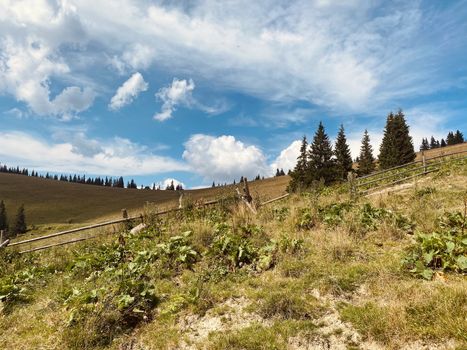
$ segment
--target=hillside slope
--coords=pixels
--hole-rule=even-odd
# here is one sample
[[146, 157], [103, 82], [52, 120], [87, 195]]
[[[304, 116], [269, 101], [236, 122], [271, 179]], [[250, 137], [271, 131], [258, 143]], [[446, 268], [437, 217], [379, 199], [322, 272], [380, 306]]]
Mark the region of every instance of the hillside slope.
[[346, 188], [337, 186], [292, 196], [261, 208], [256, 216], [240, 204], [214, 206], [207, 209], [187, 210], [155, 219], [150, 215], [146, 217], [148, 228], [135, 235], [123, 230], [120, 237], [102, 236], [96, 240], [19, 256], [10, 247], [0, 253], [0, 349], [163, 349], [250, 350], [365, 349], [442, 350], [467, 349], [467, 260], [466, 204], [467, 200], [467, 159], [442, 165], [440, 171], [411, 182], [411, 186], [374, 196], [351, 199]]
[[[64, 182], [12, 174], [0, 173], [0, 201], [4, 199], [11, 221], [19, 205], [24, 204], [26, 209], [26, 216], [30, 225], [79, 223], [95, 221], [103, 217], [116, 216], [120, 215], [121, 209], [125, 208], [131, 212], [141, 213], [146, 202], [150, 202], [162, 207], [169, 207], [178, 206], [178, 201], [180, 194], [174, 191], [160, 191], [112, 188]], [[251, 192], [256, 195], [269, 198], [283, 193], [288, 182], [288, 176], [256, 181], [251, 182]], [[194, 200], [211, 200], [224, 193], [234, 193], [234, 186], [183, 191], [185, 196], [189, 196]]]

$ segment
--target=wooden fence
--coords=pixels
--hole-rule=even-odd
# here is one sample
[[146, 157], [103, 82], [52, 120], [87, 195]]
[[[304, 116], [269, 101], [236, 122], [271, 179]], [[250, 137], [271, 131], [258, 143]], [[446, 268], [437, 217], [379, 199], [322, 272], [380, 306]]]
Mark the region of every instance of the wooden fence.
[[419, 177], [431, 173], [439, 171], [442, 164], [452, 160], [459, 160], [467, 158], [466, 151], [461, 151], [428, 158], [422, 153], [422, 159], [420, 160], [383, 170], [375, 172], [365, 176], [357, 177], [349, 176], [349, 181], [351, 193], [365, 196], [375, 191]]
[[[93, 229], [106, 226], [125, 223], [137, 220], [141, 220], [141, 223], [144, 223], [144, 216], [141, 214], [136, 216], [128, 217], [126, 209], [122, 209], [122, 218], [118, 219], [67, 230], [24, 240], [12, 242], [9, 239], [3, 240], [3, 232], [0, 238], [0, 248], [15, 247], [40, 241], [49, 240], [56, 237], [68, 235]], [[98, 237], [98, 235], [88, 236], [89, 237], [75, 238], [70, 240], [54, 243], [47, 244], [42, 246], [32, 248], [19, 251], [20, 254], [32, 252], [79, 242]], [[236, 188], [240, 198], [252, 212], [256, 213], [256, 209], [253, 203], [253, 199], [250, 193], [248, 183], [246, 178], [244, 178], [244, 184], [243, 195]], [[174, 208], [158, 212], [153, 215], [157, 216], [179, 211], [184, 209], [180, 199], [180, 204], [178, 208]], [[286, 198], [290, 194], [286, 194], [269, 200], [259, 204], [261, 206]], [[219, 200], [212, 200], [203, 203], [196, 208], [203, 207], [219, 203]]]

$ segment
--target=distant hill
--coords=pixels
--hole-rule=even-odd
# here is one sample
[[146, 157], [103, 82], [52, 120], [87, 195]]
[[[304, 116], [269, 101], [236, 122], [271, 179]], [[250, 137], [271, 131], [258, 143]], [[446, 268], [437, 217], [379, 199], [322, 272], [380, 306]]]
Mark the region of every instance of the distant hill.
[[[0, 200], [4, 200], [11, 220], [20, 204], [25, 204], [27, 220], [29, 225], [56, 224], [77, 224], [87, 222], [93, 222], [105, 218], [119, 216], [122, 208], [126, 209], [132, 214], [140, 213], [147, 201], [153, 203], [163, 208], [178, 206], [179, 193], [175, 191], [125, 189], [79, 184], [13, 174], [0, 173]], [[250, 182], [250, 189], [253, 196], [262, 200], [269, 199], [283, 194], [290, 179], [289, 176], [283, 176]], [[193, 190], [183, 190], [184, 196], [189, 196], [194, 200], [211, 200], [221, 195], [235, 193], [235, 185], [228, 186]], [[431, 158], [443, 154], [449, 154], [467, 150], [467, 143], [455, 145], [425, 151], [426, 158]], [[421, 152], [417, 152], [417, 160], [421, 160]]]
[[[165, 208], [177, 206], [180, 194], [176, 191], [154, 190], [124, 189], [65, 182], [28, 176], [4, 173], [0, 173], [0, 199], [5, 201], [10, 221], [15, 214], [19, 205], [24, 204], [26, 209], [26, 216], [29, 225], [54, 224], [71, 224], [96, 221], [101, 218], [119, 216], [123, 207], [133, 214], [140, 213], [147, 201]], [[250, 191], [257, 196], [264, 196], [270, 198], [284, 192], [289, 180], [288, 176], [279, 177], [251, 182]], [[231, 186], [182, 191], [186, 196], [190, 196], [195, 200], [203, 199], [210, 200], [215, 198], [225, 192], [235, 193], [234, 186]]]

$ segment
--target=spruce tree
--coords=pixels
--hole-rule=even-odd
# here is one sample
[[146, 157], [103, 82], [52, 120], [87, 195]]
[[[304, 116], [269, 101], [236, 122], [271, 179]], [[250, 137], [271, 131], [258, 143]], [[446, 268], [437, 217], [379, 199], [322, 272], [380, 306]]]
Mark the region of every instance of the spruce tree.
[[25, 233], [27, 230], [25, 214], [24, 205], [21, 205], [19, 208], [13, 224], [12, 233], [15, 235]]
[[313, 180], [324, 180], [324, 184], [329, 184], [336, 180], [337, 171], [336, 170], [335, 160], [333, 158], [333, 152], [330, 140], [325, 132], [322, 122], [320, 122], [309, 151], [308, 152], [308, 179], [310, 185]]
[[[379, 160], [379, 166], [384, 169], [389, 167], [394, 166], [393, 164], [397, 163], [397, 154], [394, 125], [394, 115], [391, 111], [387, 116], [386, 125], [384, 131], [383, 139], [380, 147]], [[361, 170], [359, 173], [361, 174]]]
[[454, 136], [455, 143], [458, 144], [464, 143], [464, 138], [462, 133], [458, 130], [456, 130], [456, 132]]
[[454, 145], [455, 143], [455, 139], [454, 135], [452, 131], [451, 130], [448, 134], [446, 139], [447, 145]]
[[361, 176], [369, 174], [374, 171], [375, 167], [375, 162], [374, 164], [375, 159], [373, 156], [372, 145], [371, 147], [369, 135], [367, 130], [365, 130], [362, 141], [359, 158], [358, 167], [358, 174]]
[[8, 225], [6, 212], [6, 208], [3, 200], [1, 201], [0, 202], [0, 230], [8, 231]]
[[352, 164], [353, 164], [351, 156], [350, 149], [347, 143], [343, 125], [341, 124], [336, 140], [335, 149], [334, 153], [336, 157], [336, 166], [337, 174], [338, 178], [343, 179], [347, 179], [347, 173], [352, 170]]
[[291, 178], [288, 189], [291, 191], [296, 191], [305, 187], [306, 187], [307, 166], [308, 160], [307, 156], [308, 144], [306, 136], [303, 137], [300, 149], [300, 153], [297, 159], [296, 165], [294, 169], [290, 174]]
[[446, 147], [447, 144], [446, 143], [444, 139], [442, 138], [441, 140], [440, 147]]
[[415, 159], [416, 155], [414, 150], [412, 138], [409, 134], [409, 128], [407, 124], [402, 110], [399, 110], [395, 116], [392, 112], [388, 115], [382, 143], [380, 147], [379, 162], [380, 167], [384, 169], [411, 162]]
[[420, 147], [420, 151], [425, 151], [430, 149], [430, 146], [428, 140], [425, 138], [423, 138], [422, 141], [422, 143]]
[[436, 140], [435, 139], [432, 135], [431, 137], [430, 142], [430, 149], [434, 149], [439, 147], [438, 145], [438, 141]]

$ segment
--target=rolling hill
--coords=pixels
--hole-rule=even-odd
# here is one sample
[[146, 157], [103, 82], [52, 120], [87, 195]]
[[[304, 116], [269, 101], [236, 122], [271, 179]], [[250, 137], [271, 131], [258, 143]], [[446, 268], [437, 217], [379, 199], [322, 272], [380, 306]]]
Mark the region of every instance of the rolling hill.
[[[104, 218], [120, 216], [121, 209], [125, 208], [132, 214], [140, 213], [147, 202], [153, 203], [161, 208], [169, 208], [178, 206], [179, 193], [172, 191], [135, 190], [78, 184], [12, 174], [0, 173], [0, 200], [4, 200], [11, 220], [20, 204], [24, 204], [29, 225], [59, 224], [66, 225], [98, 221]], [[290, 178], [285, 176], [250, 182], [250, 191], [256, 199], [264, 200], [279, 196], [284, 193]], [[223, 195], [235, 193], [235, 184], [224, 187], [209, 188], [183, 191], [184, 195], [194, 200], [211, 200]], [[445, 154], [455, 153], [467, 150], [467, 143], [425, 151], [425, 157], [430, 158]], [[421, 160], [421, 152], [417, 152], [417, 160]]]
[[[101, 218], [111, 217], [120, 215], [121, 209], [125, 208], [131, 213], [140, 212], [147, 201], [163, 208], [178, 206], [179, 192], [162, 190], [158, 191], [114, 188], [79, 184], [13, 174], [0, 173], [0, 200], [4, 200], [11, 221], [20, 204], [25, 204], [27, 221], [29, 225], [54, 224], [71, 224], [95, 221]], [[288, 176], [279, 177], [251, 182], [250, 189], [253, 195], [268, 198], [280, 195], [284, 192], [289, 180]], [[182, 191], [184, 195], [190, 197], [194, 200], [211, 200], [225, 193], [235, 193], [235, 186], [231, 186]]]

